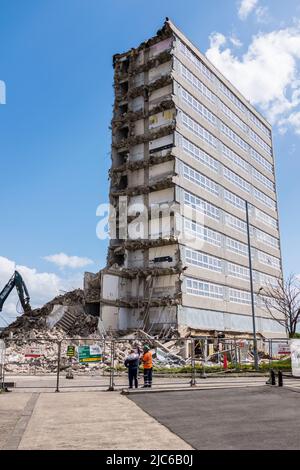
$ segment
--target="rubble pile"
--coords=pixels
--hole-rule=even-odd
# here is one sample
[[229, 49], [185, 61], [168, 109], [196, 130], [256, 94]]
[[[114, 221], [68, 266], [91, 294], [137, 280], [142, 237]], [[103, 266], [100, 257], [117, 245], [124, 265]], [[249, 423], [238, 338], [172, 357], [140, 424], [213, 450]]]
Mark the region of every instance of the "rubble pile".
[[[23, 342], [30, 339], [37, 338], [46, 338], [50, 335], [51, 339], [60, 339], [60, 333], [65, 337], [81, 335], [81, 337], [88, 336], [92, 333], [96, 332], [97, 328], [98, 318], [85, 314], [84, 309], [84, 294], [82, 289], [76, 289], [76, 290], [57, 296], [42, 307], [33, 310], [28, 314], [24, 314], [17, 318], [15, 321], [2, 331], [1, 338], [13, 338], [16, 342], [20, 341]], [[58, 305], [66, 307], [76, 307], [77, 311], [76, 317], [68, 331], [58, 327], [51, 329], [51, 334], [47, 325], [47, 319], [53, 310], [54, 306]]]
[[[176, 337], [167, 343], [163, 343], [143, 331], [137, 331], [121, 336], [115, 333], [112, 337], [108, 333], [105, 338], [101, 338], [98, 329], [98, 318], [85, 313], [84, 293], [80, 288], [62, 295], [58, 296], [43, 306], [19, 317], [15, 321], [2, 331], [1, 337], [6, 341], [6, 361], [5, 371], [12, 374], [33, 374], [56, 373], [58, 363], [58, 345], [61, 341], [60, 369], [65, 371], [71, 367], [76, 373], [95, 373], [102, 369], [109, 368], [113, 363], [116, 368], [124, 366], [125, 359], [133, 348], [141, 354], [144, 344], [148, 344], [153, 352], [154, 365], [172, 366], [181, 365], [186, 362], [181, 355], [181, 350]], [[99, 344], [102, 351], [102, 361], [93, 363], [79, 362], [77, 355], [77, 346]], [[76, 351], [75, 357], [68, 357], [67, 347], [74, 344]], [[114, 359], [112, 362], [112, 340], [114, 340]]]
[[183, 358], [182, 351], [182, 346], [177, 343], [179, 343], [177, 339], [171, 340], [166, 343], [164, 343], [141, 330], [139, 330], [131, 334], [119, 338], [115, 343], [115, 354], [114, 365], [116, 366], [123, 365], [126, 358], [132, 349], [133, 349], [141, 353], [143, 349], [144, 344], [148, 344], [150, 347], [153, 354], [153, 366], [175, 367], [184, 365], [187, 361]]
[[[24, 314], [19, 317], [11, 324], [2, 331], [1, 336], [6, 342], [6, 371], [10, 373], [43, 373], [56, 371], [57, 366], [58, 348], [58, 342], [68, 338], [75, 338], [79, 340], [82, 338], [99, 338], [99, 334], [97, 330], [98, 318], [86, 314], [84, 310], [84, 295], [82, 289], [77, 289], [56, 297], [42, 307], [33, 310], [29, 313]], [[49, 327], [48, 321], [56, 307], [63, 307], [63, 313], [66, 317], [71, 311], [72, 317], [72, 321], [62, 326], [58, 320], [53, 327]], [[29, 349], [38, 352], [39, 357], [27, 357]], [[62, 361], [62, 369], [65, 365], [63, 356]], [[68, 342], [63, 342], [62, 349]]]

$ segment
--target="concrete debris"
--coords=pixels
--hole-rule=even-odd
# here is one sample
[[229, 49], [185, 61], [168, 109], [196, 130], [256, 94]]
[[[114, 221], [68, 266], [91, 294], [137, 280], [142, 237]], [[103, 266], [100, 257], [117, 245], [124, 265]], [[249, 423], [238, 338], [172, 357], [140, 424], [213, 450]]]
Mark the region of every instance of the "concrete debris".
[[[61, 332], [65, 336], [79, 335], [83, 337], [95, 332], [97, 328], [98, 319], [85, 313], [84, 308], [85, 303], [84, 298], [84, 292], [80, 289], [75, 290], [56, 297], [42, 307], [33, 310], [31, 314], [24, 314], [16, 319], [16, 321], [11, 324], [2, 331], [1, 338], [10, 338], [19, 341], [23, 341], [27, 339], [32, 339], [32, 336], [37, 337], [46, 336], [50, 334], [48, 330], [56, 326], [55, 333], [56, 332], [55, 338], [57, 338], [57, 332]], [[68, 322], [66, 317], [72, 317], [72, 322]]]
[[[79, 335], [66, 340], [66, 332], [55, 328], [51, 330], [44, 330], [32, 329], [28, 336], [21, 334], [10, 339], [6, 339], [6, 359], [5, 372], [12, 374], [40, 374], [57, 373], [58, 359], [58, 342], [61, 342], [61, 351], [60, 370], [67, 373], [71, 370], [76, 374], [96, 374], [109, 368], [113, 364], [116, 369], [124, 367], [124, 361], [133, 348], [142, 354], [144, 344], [148, 344], [153, 354], [153, 366], [179, 367], [187, 363], [182, 354], [182, 346], [179, 340], [175, 338], [164, 345], [157, 339], [140, 330], [124, 336], [100, 339], [98, 333], [92, 333], [83, 340]], [[71, 345], [77, 347], [81, 344], [99, 344], [103, 354], [102, 361], [97, 363], [80, 363], [76, 354], [74, 358], [67, 357], [67, 348]], [[114, 357], [112, 361], [112, 340], [114, 340]]]

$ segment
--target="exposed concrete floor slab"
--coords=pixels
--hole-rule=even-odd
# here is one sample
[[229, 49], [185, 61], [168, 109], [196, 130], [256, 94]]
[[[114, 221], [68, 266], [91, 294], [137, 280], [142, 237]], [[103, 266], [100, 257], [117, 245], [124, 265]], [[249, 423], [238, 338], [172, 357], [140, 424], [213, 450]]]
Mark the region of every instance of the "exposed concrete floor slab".
[[58, 394], [41, 393], [18, 449], [32, 449], [36, 450], [47, 449], [105, 449], [109, 450], [136, 449], [156, 450], [163, 449], [192, 449], [189, 445], [142, 410], [134, 403], [117, 392], [98, 393], [80, 392]]
[[277, 387], [261, 387], [249, 388], [204, 390], [200, 393], [188, 392], [190, 391], [155, 394], [131, 395], [130, 399], [139, 405], [144, 410], [197, 449], [246, 449], [300, 449], [300, 391], [292, 391], [286, 388], [281, 389]]

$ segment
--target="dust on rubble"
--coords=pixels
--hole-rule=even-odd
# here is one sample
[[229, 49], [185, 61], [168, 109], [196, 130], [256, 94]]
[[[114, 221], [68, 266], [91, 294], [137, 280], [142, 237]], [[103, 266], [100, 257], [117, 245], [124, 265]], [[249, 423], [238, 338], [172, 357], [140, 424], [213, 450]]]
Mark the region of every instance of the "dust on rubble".
[[[131, 349], [141, 352], [144, 344], [148, 344], [154, 354], [154, 364], [161, 362], [155, 354], [158, 347], [164, 355], [163, 361], [165, 367], [179, 365], [185, 362], [181, 356], [177, 338], [178, 335], [174, 333], [174, 339], [164, 345], [159, 340], [140, 330], [125, 334], [115, 332], [113, 335], [108, 334], [101, 336], [98, 329], [98, 317], [92, 316], [85, 313], [85, 302], [83, 290], [77, 289], [56, 297], [42, 307], [34, 310], [29, 314], [24, 314], [19, 317], [11, 324], [3, 330], [1, 336], [6, 344], [6, 350], [5, 371], [11, 374], [38, 374], [53, 373], [57, 372], [58, 356], [58, 343], [61, 342], [61, 357], [60, 366], [61, 370], [67, 370], [71, 367], [77, 374], [86, 373], [93, 374], [102, 369], [109, 368], [113, 365], [117, 369], [122, 366]], [[67, 345], [92, 344], [100, 344], [103, 352], [103, 361], [94, 364], [80, 363], [76, 358], [70, 359], [67, 355]], [[28, 359], [26, 355], [27, 348], [35, 349], [40, 352], [39, 357]], [[61, 319], [69, 315], [71, 313], [71, 321], [62, 323]], [[62, 309], [62, 317], [55, 318], [56, 311]], [[51, 317], [54, 321], [48, 322]]]
[[[100, 337], [97, 328], [98, 322], [98, 318], [85, 313], [84, 308], [84, 294], [82, 289], [76, 289], [76, 290], [57, 296], [42, 307], [20, 316], [2, 331], [1, 338], [5, 340], [6, 346], [6, 363], [5, 370], [10, 373], [28, 373], [29, 366], [34, 366], [35, 373], [51, 372], [56, 370], [57, 366], [58, 346], [58, 342], [68, 338], [87, 338]], [[65, 307], [64, 312], [68, 313], [68, 308], [76, 311], [76, 315], [72, 316], [72, 323], [67, 327], [62, 327], [59, 322], [51, 328], [47, 325], [47, 321], [56, 306], [60, 306]], [[24, 360], [25, 352], [28, 347], [34, 348], [42, 350], [42, 355], [38, 358], [30, 360]]]
[[[17, 342], [37, 338], [46, 338], [59, 340], [65, 337], [69, 337], [75, 335], [79, 335], [84, 337], [97, 332], [98, 319], [84, 312], [84, 305], [84, 294], [82, 289], [77, 289], [56, 297], [40, 308], [35, 309], [29, 314], [24, 314], [20, 316], [12, 323], [2, 331], [1, 338], [12, 338]], [[47, 319], [52, 312], [54, 307], [59, 305], [69, 307], [78, 307], [78, 312], [72, 324], [69, 329], [57, 327], [50, 329], [47, 325]]]

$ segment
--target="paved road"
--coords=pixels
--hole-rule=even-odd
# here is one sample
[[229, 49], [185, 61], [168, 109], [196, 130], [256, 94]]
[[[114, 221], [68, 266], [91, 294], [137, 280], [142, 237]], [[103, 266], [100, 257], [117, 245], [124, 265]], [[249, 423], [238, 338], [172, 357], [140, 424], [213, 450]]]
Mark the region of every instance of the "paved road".
[[107, 449], [111, 450], [132, 449], [188, 449], [192, 447], [199, 449], [300, 449], [300, 389], [294, 391], [290, 389], [266, 386], [260, 378], [232, 378], [214, 379], [210, 378], [196, 389], [187, 388], [183, 391], [168, 391], [162, 387], [163, 393], [152, 392], [123, 396], [118, 392], [90, 391], [66, 391], [61, 393], [33, 391], [29, 389], [0, 394], [0, 449]]
[[140, 394], [131, 395], [128, 397], [153, 417], [187, 442], [197, 449], [295, 449], [300, 450], [300, 393], [286, 388], [264, 386], [266, 387], [254, 387], [193, 391]]
[[117, 392], [77, 392], [64, 393], [6, 393], [0, 394], [0, 449], [14, 450], [18, 449], [35, 450], [62, 450], [92, 449], [121, 450], [125, 449], [138, 450], [144, 450], [177, 449], [188, 450], [192, 447], [158, 422], [126, 397]]
[[0, 449], [4, 446], [8, 438], [12, 434], [17, 423], [21, 418], [22, 413], [31, 397], [31, 394], [20, 394], [7, 393], [3, 394], [0, 394]]

